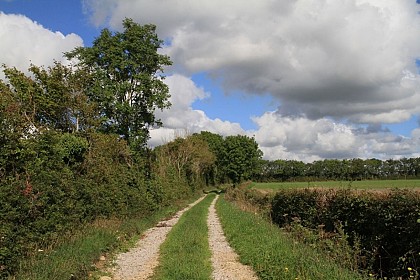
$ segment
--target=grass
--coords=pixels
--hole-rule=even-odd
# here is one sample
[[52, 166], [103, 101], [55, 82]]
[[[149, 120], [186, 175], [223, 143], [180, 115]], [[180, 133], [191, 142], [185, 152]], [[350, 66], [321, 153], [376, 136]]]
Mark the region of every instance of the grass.
[[94, 278], [106, 274], [98, 269], [95, 265], [101, 255], [112, 256], [118, 252], [126, 250], [131, 247], [136, 243], [142, 232], [155, 225], [158, 221], [171, 216], [190, 201], [185, 201], [170, 207], [166, 207], [146, 217], [133, 218], [122, 220], [115, 219], [107, 220], [99, 220], [92, 224], [86, 226], [82, 229], [78, 229], [68, 235], [59, 237], [55, 245], [35, 253], [20, 264], [20, 268], [16, 275], [9, 278], [16, 280], [30, 279], [34, 280], [57, 279], [87, 279], [90, 275]]
[[210, 258], [211, 254], [209, 247], [208, 239], [207, 215], [210, 204], [215, 197], [214, 193], [207, 195], [205, 199], [183, 214], [178, 222], [173, 228], [168, 235], [160, 250], [160, 263], [155, 272], [153, 279], [183, 279], [206, 280], [210, 279], [212, 270]]
[[116, 236], [109, 230], [96, 228], [92, 228], [84, 231], [82, 236], [78, 236], [74, 239], [59, 246], [54, 250], [48, 250], [41, 252], [35, 257], [31, 258], [23, 263], [19, 272], [15, 279], [82, 279], [87, 277], [89, 271], [93, 269], [93, 262], [98, 259], [101, 254], [117, 244]]
[[324, 181], [302, 182], [281, 182], [259, 183], [255, 183], [251, 184], [250, 188], [258, 189], [271, 190], [285, 189], [308, 188], [346, 188], [366, 190], [384, 189], [401, 188], [406, 188], [411, 189], [416, 188], [420, 188], [420, 180], [416, 180], [374, 180], [352, 181]]
[[230, 244], [240, 256], [241, 262], [245, 264], [250, 265], [261, 279], [310, 279], [314, 280], [319, 279], [336, 279], [347, 280], [366, 279], [357, 273], [340, 267], [335, 261], [329, 258], [314, 248], [308, 246], [294, 241], [278, 228], [254, 213], [245, 212], [236, 207], [221, 197], [216, 204], [217, 212], [220, 218], [225, 233]]

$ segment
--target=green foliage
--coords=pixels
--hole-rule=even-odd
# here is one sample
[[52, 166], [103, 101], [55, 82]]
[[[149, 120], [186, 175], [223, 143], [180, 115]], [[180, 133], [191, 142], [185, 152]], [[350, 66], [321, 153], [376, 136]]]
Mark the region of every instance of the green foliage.
[[71, 165], [80, 164], [84, 161], [85, 155], [87, 151], [89, 146], [88, 142], [86, 138], [74, 135], [75, 134], [66, 133], [61, 135], [59, 141], [58, 145], [59, 150], [58, 152], [62, 159], [67, 165]]
[[207, 142], [197, 135], [193, 135], [185, 138], [178, 138], [166, 144], [156, 148], [155, 150], [157, 162], [156, 171], [160, 178], [166, 178], [168, 175], [173, 176], [176, 172], [177, 179], [180, 180], [186, 179], [186, 182], [192, 190], [205, 187], [206, 179], [215, 161], [215, 156], [209, 149]]
[[193, 192], [186, 177], [171, 176], [167, 174], [163, 178], [155, 175], [149, 178], [151, 170], [147, 168], [147, 161], [133, 156], [126, 142], [118, 136], [94, 133], [83, 135], [60, 133], [51, 130], [19, 141], [19, 150], [14, 161], [14, 172], [0, 179], [0, 203], [2, 207], [0, 214], [0, 275], [4, 276], [16, 270], [19, 266], [20, 261], [35, 253], [38, 248], [47, 246], [60, 235], [82, 225], [100, 218], [136, 216], [149, 213], [172, 203], [177, 199], [190, 196]]
[[80, 69], [85, 69], [95, 77], [95, 82], [86, 94], [99, 106], [100, 115], [104, 117], [101, 124], [104, 131], [122, 135], [129, 143], [138, 148], [144, 146], [149, 136], [149, 126], [160, 125], [160, 120], [156, 119], [154, 113], [155, 109], [163, 109], [169, 107], [169, 91], [167, 86], [163, 83], [161, 74], [164, 66], [171, 65], [170, 57], [157, 53], [163, 42], [158, 38], [155, 32], [156, 27], [152, 25], [141, 26], [130, 19], [124, 19], [123, 24], [124, 31], [112, 33], [108, 29], [104, 29], [98, 38], [94, 40], [92, 47], [79, 47], [65, 55], [69, 58], [78, 58]]
[[259, 161], [262, 157], [262, 153], [259, 149], [258, 145], [254, 139], [247, 136], [241, 135], [231, 136], [226, 137], [223, 143], [224, 145], [223, 153], [221, 163], [223, 165], [225, 173], [232, 182], [236, 184], [244, 180], [250, 179], [258, 169], [257, 169]]
[[[27, 76], [23, 73], [15, 68], [10, 68], [3, 66], [5, 75], [8, 80], [9, 84], [3, 87], [2, 91], [3, 100], [8, 100], [8, 112], [12, 107], [21, 117], [17, 118], [20, 122], [19, 127], [26, 127], [24, 136], [27, 136], [32, 133], [42, 131], [46, 129], [54, 129], [60, 131], [74, 132], [81, 130], [86, 130], [92, 127], [97, 123], [98, 113], [96, 109], [96, 105], [88, 100], [85, 93], [90, 81], [91, 76], [86, 71], [80, 70], [74, 70], [55, 61], [55, 65], [46, 69], [33, 65], [28, 69], [31, 75]], [[16, 127], [16, 121], [13, 126]]]
[[280, 226], [285, 226], [297, 219], [306, 227], [316, 229], [321, 225], [328, 232], [338, 232], [337, 224], [341, 224], [344, 232], [349, 238], [350, 244], [359, 244], [363, 250], [362, 254], [366, 259], [364, 267], [373, 270], [377, 275], [391, 277], [408, 277], [407, 266], [417, 270], [420, 262], [419, 250], [420, 246], [420, 226], [417, 222], [420, 205], [420, 194], [414, 191], [402, 190], [395, 190], [390, 192], [378, 193], [365, 192], [360, 194], [347, 190], [330, 190], [326, 191], [305, 189], [307, 190], [287, 190], [277, 192], [273, 200], [271, 216], [274, 222]]
[[225, 182], [224, 167], [222, 161], [223, 156], [225, 147], [224, 144], [224, 140], [223, 136], [206, 131], [203, 131], [195, 135], [206, 141], [209, 148], [215, 157], [215, 161], [213, 166], [211, 166], [206, 174], [206, 180], [208, 184], [215, 185], [221, 184]]
[[254, 138], [243, 135], [232, 136], [228, 136], [224, 138], [220, 135], [205, 131], [204, 131], [199, 134], [195, 134], [194, 136], [204, 140], [215, 157], [214, 165], [209, 168], [206, 177], [207, 182], [211, 184], [222, 184], [230, 182], [236, 184], [249, 179], [254, 178], [259, 171], [259, 165], [262, 156], [262, 152], [259, 148]]

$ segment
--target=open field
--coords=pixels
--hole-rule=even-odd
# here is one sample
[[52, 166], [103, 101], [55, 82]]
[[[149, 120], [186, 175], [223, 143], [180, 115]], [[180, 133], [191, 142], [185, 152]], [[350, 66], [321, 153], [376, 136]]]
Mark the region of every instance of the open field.
[[346, 188], [354, 189], [367, 190], [388, 189], [392, 189], [396, 188], [403, 189], [420, 189], [420, 180], [416, 179], [417, 180], [375, 180], [353, 181], [324, 181], [302, 182], [281, 182], [259, 183], [253, 183], [248, 187], [253, 189], [268, 190], [293, 189], [302, 188], [335, 188], [348, 189]]

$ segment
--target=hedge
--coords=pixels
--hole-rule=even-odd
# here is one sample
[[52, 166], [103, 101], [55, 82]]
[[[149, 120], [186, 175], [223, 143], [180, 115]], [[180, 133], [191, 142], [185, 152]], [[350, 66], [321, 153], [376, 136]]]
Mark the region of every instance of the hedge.
[[405, 190], [398, 190], [378, 192], [357, 192], [349, 190], [316, 190], [307, 189], [303, 190], [286, 190], [277, 192], [272, 201], [271, 214], [273, 222], [283, 227], [296, 220], [306, 227], [314, 229], [321, 227], [330, 232], [338, 231], [340, 226], [349, 237], [350, 243], [360, 242], [362, 253], [367, 260], [365, 268], [382, 277], [401, 277], [405, 278], [413, 275], [413, 270], [417, 273], [420, 269], [420, 192]]

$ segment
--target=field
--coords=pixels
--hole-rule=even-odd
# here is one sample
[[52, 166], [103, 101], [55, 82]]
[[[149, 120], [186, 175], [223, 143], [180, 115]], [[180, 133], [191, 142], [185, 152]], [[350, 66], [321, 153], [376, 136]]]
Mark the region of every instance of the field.
[[363, 181], [323, 181], [301, 182], [281, 182], [259, 183], [252, 183], [248, 188], [263, 190], [274, 190], [287, 189], [310, 188], [331, 188], [346, 189], [348, 188], [358, 190], [369, 190], [388, 189], [392, 189], [396, 188], [401, 189], [420, 189], [420, 180], [365, 180]]

